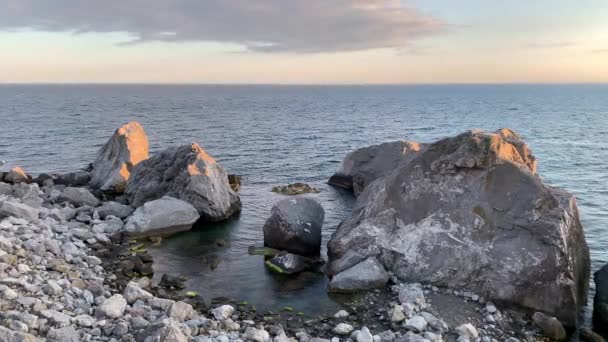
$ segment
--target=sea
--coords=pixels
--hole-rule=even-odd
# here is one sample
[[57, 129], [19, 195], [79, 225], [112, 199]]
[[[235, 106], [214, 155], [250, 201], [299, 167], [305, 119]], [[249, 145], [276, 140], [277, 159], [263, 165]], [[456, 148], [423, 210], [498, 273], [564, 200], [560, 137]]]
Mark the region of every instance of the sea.
[[[226, 85], [22, 85], [0, 85], [0, 159], [6, 162], [5, 168], [18, 165], [30, 173], [73, 171], [82, 168], [92, 161], [100, 148], [119, 126], [134, 120], [142, 124], [149, 138], [152, 153], [171, 146], [198, 142], [230, 172], [243, 176], [241, 195], [243, 209], [240, 215], [220, 224], [198, 226], [191, 231], [165, 239], [159, 247], [148, 247], [155, 260], [155, 278], [164, 273], [186, 277], [187, 290], [197, 291], [205, 297], [247, 302], [262, 309], [279, 310], [286, 307], [307, 314], [329, 312], [343, 306], [342, 298], [326, 294], [327, 278], [321, 274], [309, 273], [294, 277], [276, 276], [266, 269], [263, 257], [248, 255], [248, 247], [263, 245], [263, 226], [274, 203], [286, 197], [270, 191], [273, 186], [303, 181], [320, 189], [320, 193], [307, 195], [321, 202], [326, 214], [323, 230], [323, 249], [338, 224], [349, 215], [355, 201], [351, 194], [330, 187], [326, 183], [346, 153], [363, 146], [401, 139], [429, 142], [476, 128], [491, 130], [508, 127], [523, 136], [539, 161], [538, 172], [547, 184], [564, 188], [576, 195], [582, 222], [591, 252], [593, 272], [608, 262], [608, 89], [608, 85], [577, 84], [573, 85], [510, 84], [506, 85], [368, 85], [345, 86]], [[226, 243], [222, 247], [217, 244], [218, 239]], [[594, 290], [591, 283], [590, 300]]]

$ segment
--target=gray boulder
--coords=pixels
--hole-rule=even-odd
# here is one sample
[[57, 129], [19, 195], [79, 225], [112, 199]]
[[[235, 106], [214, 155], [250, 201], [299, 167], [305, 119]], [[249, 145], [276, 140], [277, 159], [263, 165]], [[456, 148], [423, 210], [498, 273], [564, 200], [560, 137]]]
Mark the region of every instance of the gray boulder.
[[563, 326], [557, 318], [548, 316], [540, 312], [535, 312], [532, 317], [532, 320], [545, 336], [553, 340], [561, 341], [566, 339], [567, 335], [566, 331]]
[[[507, 129], [491, 133], [476, 130], [441, 140], [428, 146], [408, 163], [402, 165], [389, 175], [370, 184], [360, 195], [351, 216], [339, 225], [328, 244], [328, 255], [332, 265], [349, 265], [341, 261], [351, 249], [363, 256], [377, 256], [384, 266], [402, 280], [455, 288], [468, 288], [490, 300], [517, 305], [554, 316], [567, 325], [574, 326], [579, 310], [586, 300], [590, 266], [589, 252], [580, 222], [574, 196], [562, 190], [546, 186], [536, 174], [536, 160], [519, 136]], [[340, 267], [329, 267], [339, 275]]]
[[594, 273], [594, 278], [596, 289], [594, 300], [593, 321], [595, 327], [601, 328], [603, 332], [608, 332], [608, 263], [600, 269]]
[[166, 195], [180, 199], [190, 203], [198, 210], [202, 220], [214, 222], [224, 220], [240, 211], [241, 205], [239, 196], [231, 189], [226, 172], [206, 151], [197, 144], [192, 144], [167, 149], [140, 163], [134, 168], [127, 185], [126, 193], [132, 206], [138, 207], [149, 201], [154, 200]]
[[84, 186], [88, 184], [91, 178], [89, 172], [83, 170], [79, 170], [59, 175], [54, 179], [54, 183], [56, 184], [74, 187]]
[[91, 179], [89, 183], [91, 187], [100, 189], [106, 191], [113, 191], [120, 192], [124, 191], [127, 182], [134, 166], [144, 160], [148, 159], [148, 139], [142, 126], [136, 122], [130, 122], [117, 129], [113, 135], [100, 150], [95, 160], [92, 164]]
[[263, 229], [264, 233], [264, 244], [265, 246], [301, 255], [310, 256], [315, 256], [320, 254], [321, 240], [321, 230], [324, 219], [324, 211], [321, 205], [313, 199], [307, 198], [296, 198], [292, 199], [285, 199], [280, 201], [274, 205], [271, 211], [271, 216], [266, 222]]
[[90, 206], [95, 207], [99, 205], [100, 201], [91, 192], [84, 188], [70, 187], [66, 187], [63, 191], [59, 196], [59, 200], [66, 201], [78, 207], [85, 206]]
[[269, 269], [277, 273], [282, 274], [295, 274], [311, 269], [318, 263], [313, 259], [299, 255], [284, 252], [282, 252], [266, 261], [266, 264]]
[[28, 220], [29, 221], [35, 223], [39, 221], [39, 210], [28, 205], [27, 204], [8, 201], [3, 201], [0, 206], [0, 217], [6, 217], [11, 216]]
[[138, 208], [128, 220], [125, 225], [125, 231], [132, 236], [166, 236], [191, 229], [193, 224], [200, 218], [196, 208], [189, 203], [169, 196], [164, 196], [162, 198], [149, 202]]
[[8, 183], [18, 184], [19, 183], [27, 183], [31, 182], [32, 178], [20, 167], [14, 167], [9, 170], [9, 171], [4, 177], [4, 181]]
[[389, 279], [389, 275], [385, 270], [383, 265], [374, 257], [371, 257], [334, 276], [331, 280], [329, 286], [329, 292], [352, 292], [384, 287]]
[[395, 169], [401, 165], [408, 162], [427, 146], [426, 145], [408, 141], [397, 141], [361, 148], [347, 154], [343, 160], [335, 174], [329, 179], [328, 184], [353, 191], [355, 195], [359, 195], [365, 187], [375, 180], [389, 174]]
[[126, 205], [116, 202], [112, 201], [104, 202], [104, 203], [96, 209], [101, 219], [104, 219], [108, 216], [114, 216], [123, 219], [131, 215], [135, 210], [130, 206]]

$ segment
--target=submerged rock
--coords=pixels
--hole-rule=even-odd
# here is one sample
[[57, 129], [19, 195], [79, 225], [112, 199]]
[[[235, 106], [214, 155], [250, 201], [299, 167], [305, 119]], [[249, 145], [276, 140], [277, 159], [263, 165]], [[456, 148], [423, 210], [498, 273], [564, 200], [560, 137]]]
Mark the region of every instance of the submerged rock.
[[295, 183], [293, 184], [277, 186], [272, 188], [272, 192], [280, 193], [286, 195], [296, 195], [310, 193], [320, 193], [319, 189], [310, 186], [310, 185], [303, 183]]
[[600, 269], [594, 273], [594, 279], [596, 287], [596, 291], [594, 301], [593, 320], [594, 326], [601, 328], [603, 332], [608, 332], [608, 263]]
[[241, 183], [241, 176], [233, 174], [229, 174], [228, 177], [228, 181], [232, 190], [236, 192], [240, 191]]
[[370, 257], [364, 261], [359, 263], [348, 269], [338, 274], [331, 279], [329, 286], [329, 291], [334, 292], [352, 292], [377, 288], [385, 286], [389, 279], [389, 275], [385, 270], [383, 265], [374, 257]]
[[274, 205], [271, 211], [271, 216], [266, 222], [264, 226], [264, 246], [287, 251], [291, 253], [308, 256], [315, 256], [320, 254], [321, 240], [321, 230], [324, 219], [324, 211], [320, 204], [314, 200], [309, 198], [296, 198], [292, 199], [285, 199], [280, 201]]
[[125, 232], [131, 236], [168, 236], [180, 232], [190, 230], [195, 222], [200, 218], [196, 208], [189, 203], [169, 196], [165, 196], [159, 199], [145, 203], [144, 205], [136, 209], [132, 216], [129, 217], [125, 225]]
[[188, 202], [196, 208], [200, 215], [202, 220], [214, 222], [224, 220], [240, 211], [241, 203], [237, 194], [231, 189], [226, 172], [203, 148], [196, 144], [192, 144], [167, 149], [140, 163], [135, 167], [128, 181], [126, 192], [132, 206], [138, 207], [149, 201], [154, 200], [166, 195]]
[[[566, 325], [575, 326], [579, 310], [586, 300], [590, 265], [589, 252], [579, 218], [575, 198], [567, 192], [544, 185], [536, 173], [536, 160], [519, 136], [507, 129], [492, 133], [476, 130], [439, 141], [422, 149], [410, 160], [402, 164], [389, 175], [372, 183], [361, 193], [351, 216], [341, 223], [328, 244], [331, 264], [350, 266], [341, 260], [354, 251], [364, 257], [374, 256], [400, 279], [451, 288], [468, 288], [489, 299], [518, 305], [555, 316]], [[331, 267], [337, 278], [343, 270], [338, 267]]]
[[361, 148], [347, 154], [334, 175], [329, 179], [328, 184], [345, 189], [352, 190], [358, 196], [366, 186], [376, 179], [383, 177], [391, 173], [394, 169], [410, 160], [417, 155], [420, 151], [424, 149], [425, 145], [414, 142], [406, 141], [397, 141]]
[[316, 262], [315, 260], [299, 255], [289, 253], [285, 252], [281, 252], [281, 253], [266, 261], [266, 265], [273, 271], [280, 274], [296, 274], [304, 271], [309, 270], [315, 266]]
[[91, 187], [100, 189], [106, 191], [111, 191], [122, 192], [125, 188], [133, 167], [142, 161], [148, 159], [148, 140], [142, 126], [136, 122], [130, 122], [117, 129], [114, 134], [109, 140], [101, 149], [92, 165], [91, 178], [89, 184]]

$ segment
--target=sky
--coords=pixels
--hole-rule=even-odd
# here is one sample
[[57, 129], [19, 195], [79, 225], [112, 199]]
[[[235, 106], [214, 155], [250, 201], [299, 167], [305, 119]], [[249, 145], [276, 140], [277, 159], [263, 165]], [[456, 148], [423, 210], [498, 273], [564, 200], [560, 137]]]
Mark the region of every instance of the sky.
[[608, 1], [604, 0], [224, 0], [0, 0], [0, 83], [235, 83], [294, 84], [481, 83], [608, 83]]

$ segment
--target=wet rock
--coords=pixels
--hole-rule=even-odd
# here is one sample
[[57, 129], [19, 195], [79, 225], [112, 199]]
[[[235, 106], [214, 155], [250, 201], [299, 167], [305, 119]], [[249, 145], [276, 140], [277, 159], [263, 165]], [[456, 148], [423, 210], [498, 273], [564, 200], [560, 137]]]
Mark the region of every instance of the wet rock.
[[72, 204], [77, 207], [88, 206], [94, 207], [98, 206], [100, 202], [91, 192], [84, 188], [72, 187], [66, 187], [63, 191], [59, 197], [60, 200], [66, 201]]
[[334, 276], [331, 280], [329, 286], [329, 291], [334, 292], [351, 292], [379, 288], [385, 286], [389, 279], [389, 276], [384, 267], [375, 257], [371, 257], [360, 263]]
[[229, 174], [228, 177], [228, 181], [230, 186], [232, 190], [236, 192], [240, 191], [241, 183], [241, 176], [233, 174]]
[[425, 146], [414, 142], [404, 141], [395, 141], [371, 146], [358, 149], [346, 155], [335, 174], [329, 179], [328, 183], [334, 186], [350, 190], [352, 189], [355, 195], [359, 195], [367, 185], [376, 179], [386, 176], [396, 168], [410, 160], [418, 154]]
[[4, 182], [9, 183], [15, 184], [22, 183], [30, 183], [31, 181], [31, 176], [27, 175], [25, 171], [20, 167], [14, 167], [9, 170], [9, 171], [4, 177]]
[[264, 226], [264, 245], [273, 248], [290, 252], [295, 254], [309, 256], [316, 256], [320, 254], [321, 236], [321, 230], [324, 219], [324, 211], [320, 204], [314, 200], [309, 198], [296, 198], [292, 199], [285, 199], [280, 201], [274, 205], [271, 211], [271, 216], [266, 222]]
[[202, 220], [214, 222], [224, 220], [240, 211], [241, 205], [238, 195], [231, 189], [226, 172], [203, 148], [196, 144], [190, 144], [165, 150], [140, 163], [134, 168], [127, 185], [126, 194], [133, 206], [138, 207], [149, 201], [157, 199], [166, 195], [180, 199], [190, 203], [198, 210]]
[[55, 184], [64, 185], [70, 187], [80, 187], [84, 186], [88, 184], [91, 178], [89, 172], [82, 170], [71, 172], [64, 174], [58, 175], [54, 181]]
[[148, 202], [136, 209], [132, 216], [129, 217], [125, 225], [125, 232], [131, 236], [168, 236], [180, 232], [190, 230], [195, 222], [199, 219], [199, 215], [195, 207], [189, 203], [169, 196], [164, 196], [162, 198]]
[[281, 253], [281, 251], [277, 249], [266, 247], [249, 246], [248, 249], [248, 254], [250, 255], [271, 256], [275, 256]]
[[368, 185], [360, 195], [352, 215], [339, 225], [328, 244], [328, 254], [332, 265], [353, 250], [364, 256], [375, 256], [398, 278], [442, 287], [467, 288], [489, 299], [522, 306], [554, 316], [567, 325], [573, 326], [586, 297], [590, 264], [588, 249], [579, 219], [575, 197], [565, 191], [546, 186], [536, 174], [536, 160], [522, 139], [511, 131], [505, 129], [492, 133], [477, 130], [441, 140], [422, 149], [411, 160], [401, 165], [387, 176]]
[[105, 300], [99, 308], [100, 312], [107, 316], [111, 318], [120, 318], [124, 314], [127, 304], [127, 302], [123, 296], [119, 294], [116, 294]]
[[566, 339], [567, 335], [565, 330], [561, 323], [554, 317], [550, 317], [540, 312], [535, 312], [532, 317], [532, 320], [545, 336], [558, 341]]
[[281, 252], [281, 253], [266, 261], [266, 265], [274, 272], [281, 274], [296, 274], [312, 268], [315, 264], [315, 260], [302, 256], [285, 252]]
[[107, 191], [123, 192], [126, 187], [126, 183], [132, 171], [133, 167], [142, 161], [148, 159], [148, 139], [142, 126], [136, 122], [130, 122], [117, 129], [113, 135], [99, 151], [95, 160], [92, 164], [91, 179], [89, 183], [91, 187]]
[[126, 205], [116, 202], [112, 201], [104, 202], [104, 203], [96, 209], [101, 219], [105, 219], [109, 216], [114, 216], [119, 218], [124, 219], [131, 215], [135, 210], [130, 206]]
[[596, 287], [596, 291], [594, 299], [593, 322], [595, 327], [599, 327], [601, 331], [608, 332], [608, 263], [600, 269], [594, 273], [594, 279]]
[[584, 327], [580, 328], [580, 336], [581, 340], [589, 342], [605, 342], [606, 340], [600, 335], [589, 328], [587, 327]]
[[319, 189], [310, 186], [310, 185], [303, 183], [295, 183], [293, 184], [277, 186], [272, 188], [272, 192], [274, 192], [286, 195], [296, 195], [310, 193], [316, 193], [320, 192]]
[[167, 274], [163, 274], [160, 281], [159, 282], [159, 286], [165, 288], [182, 289], [186, 287], [185, 284], [185, 278], [178, 276], [174, 276]]

